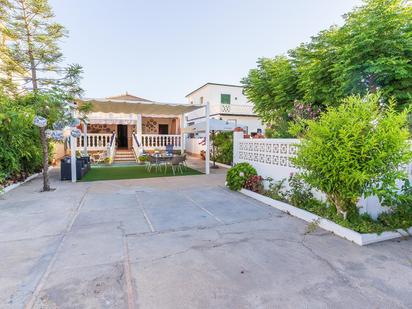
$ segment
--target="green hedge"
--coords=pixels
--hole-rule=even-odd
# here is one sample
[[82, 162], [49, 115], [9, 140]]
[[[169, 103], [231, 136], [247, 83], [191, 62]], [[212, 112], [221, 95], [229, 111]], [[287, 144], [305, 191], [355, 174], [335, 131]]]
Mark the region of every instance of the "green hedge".
[[0, 184], [4, 184], [6, 180], [18, 180], [23, 179], [30, 174], [41, 170], [42, 162], [42, 153], [39, 135], [39, 130], [33, 124], [34, 110], [20, 99], [10, 99], [0, 95]]

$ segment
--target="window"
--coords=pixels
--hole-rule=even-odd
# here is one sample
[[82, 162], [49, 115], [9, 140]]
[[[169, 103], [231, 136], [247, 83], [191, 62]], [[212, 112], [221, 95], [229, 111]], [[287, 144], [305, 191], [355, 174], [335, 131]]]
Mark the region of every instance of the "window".
[[230, 104], [230, 100], [231, 98], [230, 94], [221, 94], [221, 104]]
[[200, 104], [203, 104], [204, 102], [204, 98], [202, 95], [200, 98]]

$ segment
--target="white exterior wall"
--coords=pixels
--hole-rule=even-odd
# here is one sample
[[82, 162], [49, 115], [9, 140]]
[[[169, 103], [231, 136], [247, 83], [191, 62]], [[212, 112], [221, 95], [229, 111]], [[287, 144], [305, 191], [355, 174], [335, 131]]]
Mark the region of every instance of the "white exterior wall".
[[[240, 125], [248, 127], [248, 133], [255, 132], [260, 128], [264, 133], [264, 126], [258, 118], [253, 112], [253, 104], [249, 102], [242, 92], [244, 87], [237, 86], [223, 85], [208, 84], [188, 96], [187, 95], [188, 103], [197, 104], [201, 104], [201, 97], [203, 97], [203, 104], [210, 103], [210, 113], [213, 118], [227, 120], [235, 120]], [[193, 121], [196, 122], [202, 119], [196, 119], [204, 117], [204, 110], [198, 110], [187, 114], [186, 115], [189, 122]], [[230, 107], [229, 105], [230, 111], [223, 110], [221, 104], [221, 94], [228, 94], [231, 96]], [[249, 115], [247, 116], [241, 116], [243, 115]]]
[[256, 132], [257, 132], [258, 129], [262, 129], [262, 133], [264, 133], [264, 126], [261, 121], [257, 116], [252, 117], [248, 116], [236, 116], [236, 117], [228, 115], [220, 115], [221, 120], [229, 121], [236, 120], [236, 126], [244, 127], [247, 126], [247, 133]]
[[206, 150], [206, 145], [200, 142], [204, 141], [204, 138], [187, 138], [185, 141], [185, 151], [196, 156], [200, 156], [200, 152], [203, 150]]

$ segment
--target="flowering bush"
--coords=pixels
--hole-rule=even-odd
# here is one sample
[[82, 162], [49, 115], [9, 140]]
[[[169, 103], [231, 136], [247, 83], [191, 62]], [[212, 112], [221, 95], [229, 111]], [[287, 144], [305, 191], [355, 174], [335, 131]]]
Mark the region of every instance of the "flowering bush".
[[319, 117], [321, 109], [318, 107], [303, 103], [299, 101], [295, 101], [294, 104], [293, 109], [288, 113], [289, 118], [294, 119], [292, 120], [307, 119], [315, 119]]
[[245, 188], [254, 192], [258, 193], [262, 193], [264, 190], [263, 182], [263, 178], [262, 177], [257, 175], [252, 175], [254, 176], [250, 176], [245, 183], [244, 188]]
[[242, 162], [244, 163], [239, 163], [237, 164], [233, 167], [228, 170], [226, 178], [227, 185], [231, 190], [235, 190], [238, 191], [242, 188], [243, 188], [246, 182], [249, 178], [250, 176], [257, 175], [255, 168], [248, 163], [246, 162]]

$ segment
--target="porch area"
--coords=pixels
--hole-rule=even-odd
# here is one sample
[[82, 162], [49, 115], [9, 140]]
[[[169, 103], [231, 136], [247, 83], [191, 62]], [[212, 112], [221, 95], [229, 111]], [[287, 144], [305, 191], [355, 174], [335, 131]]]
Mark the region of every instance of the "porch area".
[[[77, 137], [71, 137], [70, 145], [71, 151], [71, 160], [76, 161], [76, 152], [81, 156], [91, 156], [92, 159], [97, 157], [97, 162], [110, 165], [114, 162], [132, 165], [143, 163], [145, 154], [147, 160], [158, 156], [172, 158], [176, 161], [186, 163], [186, 156], [178, 156], [184, 154], [185, 114], [198, 109], [204, 109], [206, 119], [209, 119], [209, 105], [178, 104], [168, 103], [160, 103], [128, 95], [103, 99], [89, 99], [79, 100], [75, 103], [79, 106], [87, 103], [92, 105], [92, 112], [87, 114], [87, 117], [78, 128], [82, 130], [82, 134]], [[205, 173], [209, 174], [209, 155], [203, 165]], [[75, 181], [73, 176], [74, 172], [72, 163], [72, 181]], [[174, 162], [167, 162], [173, 167]]]

